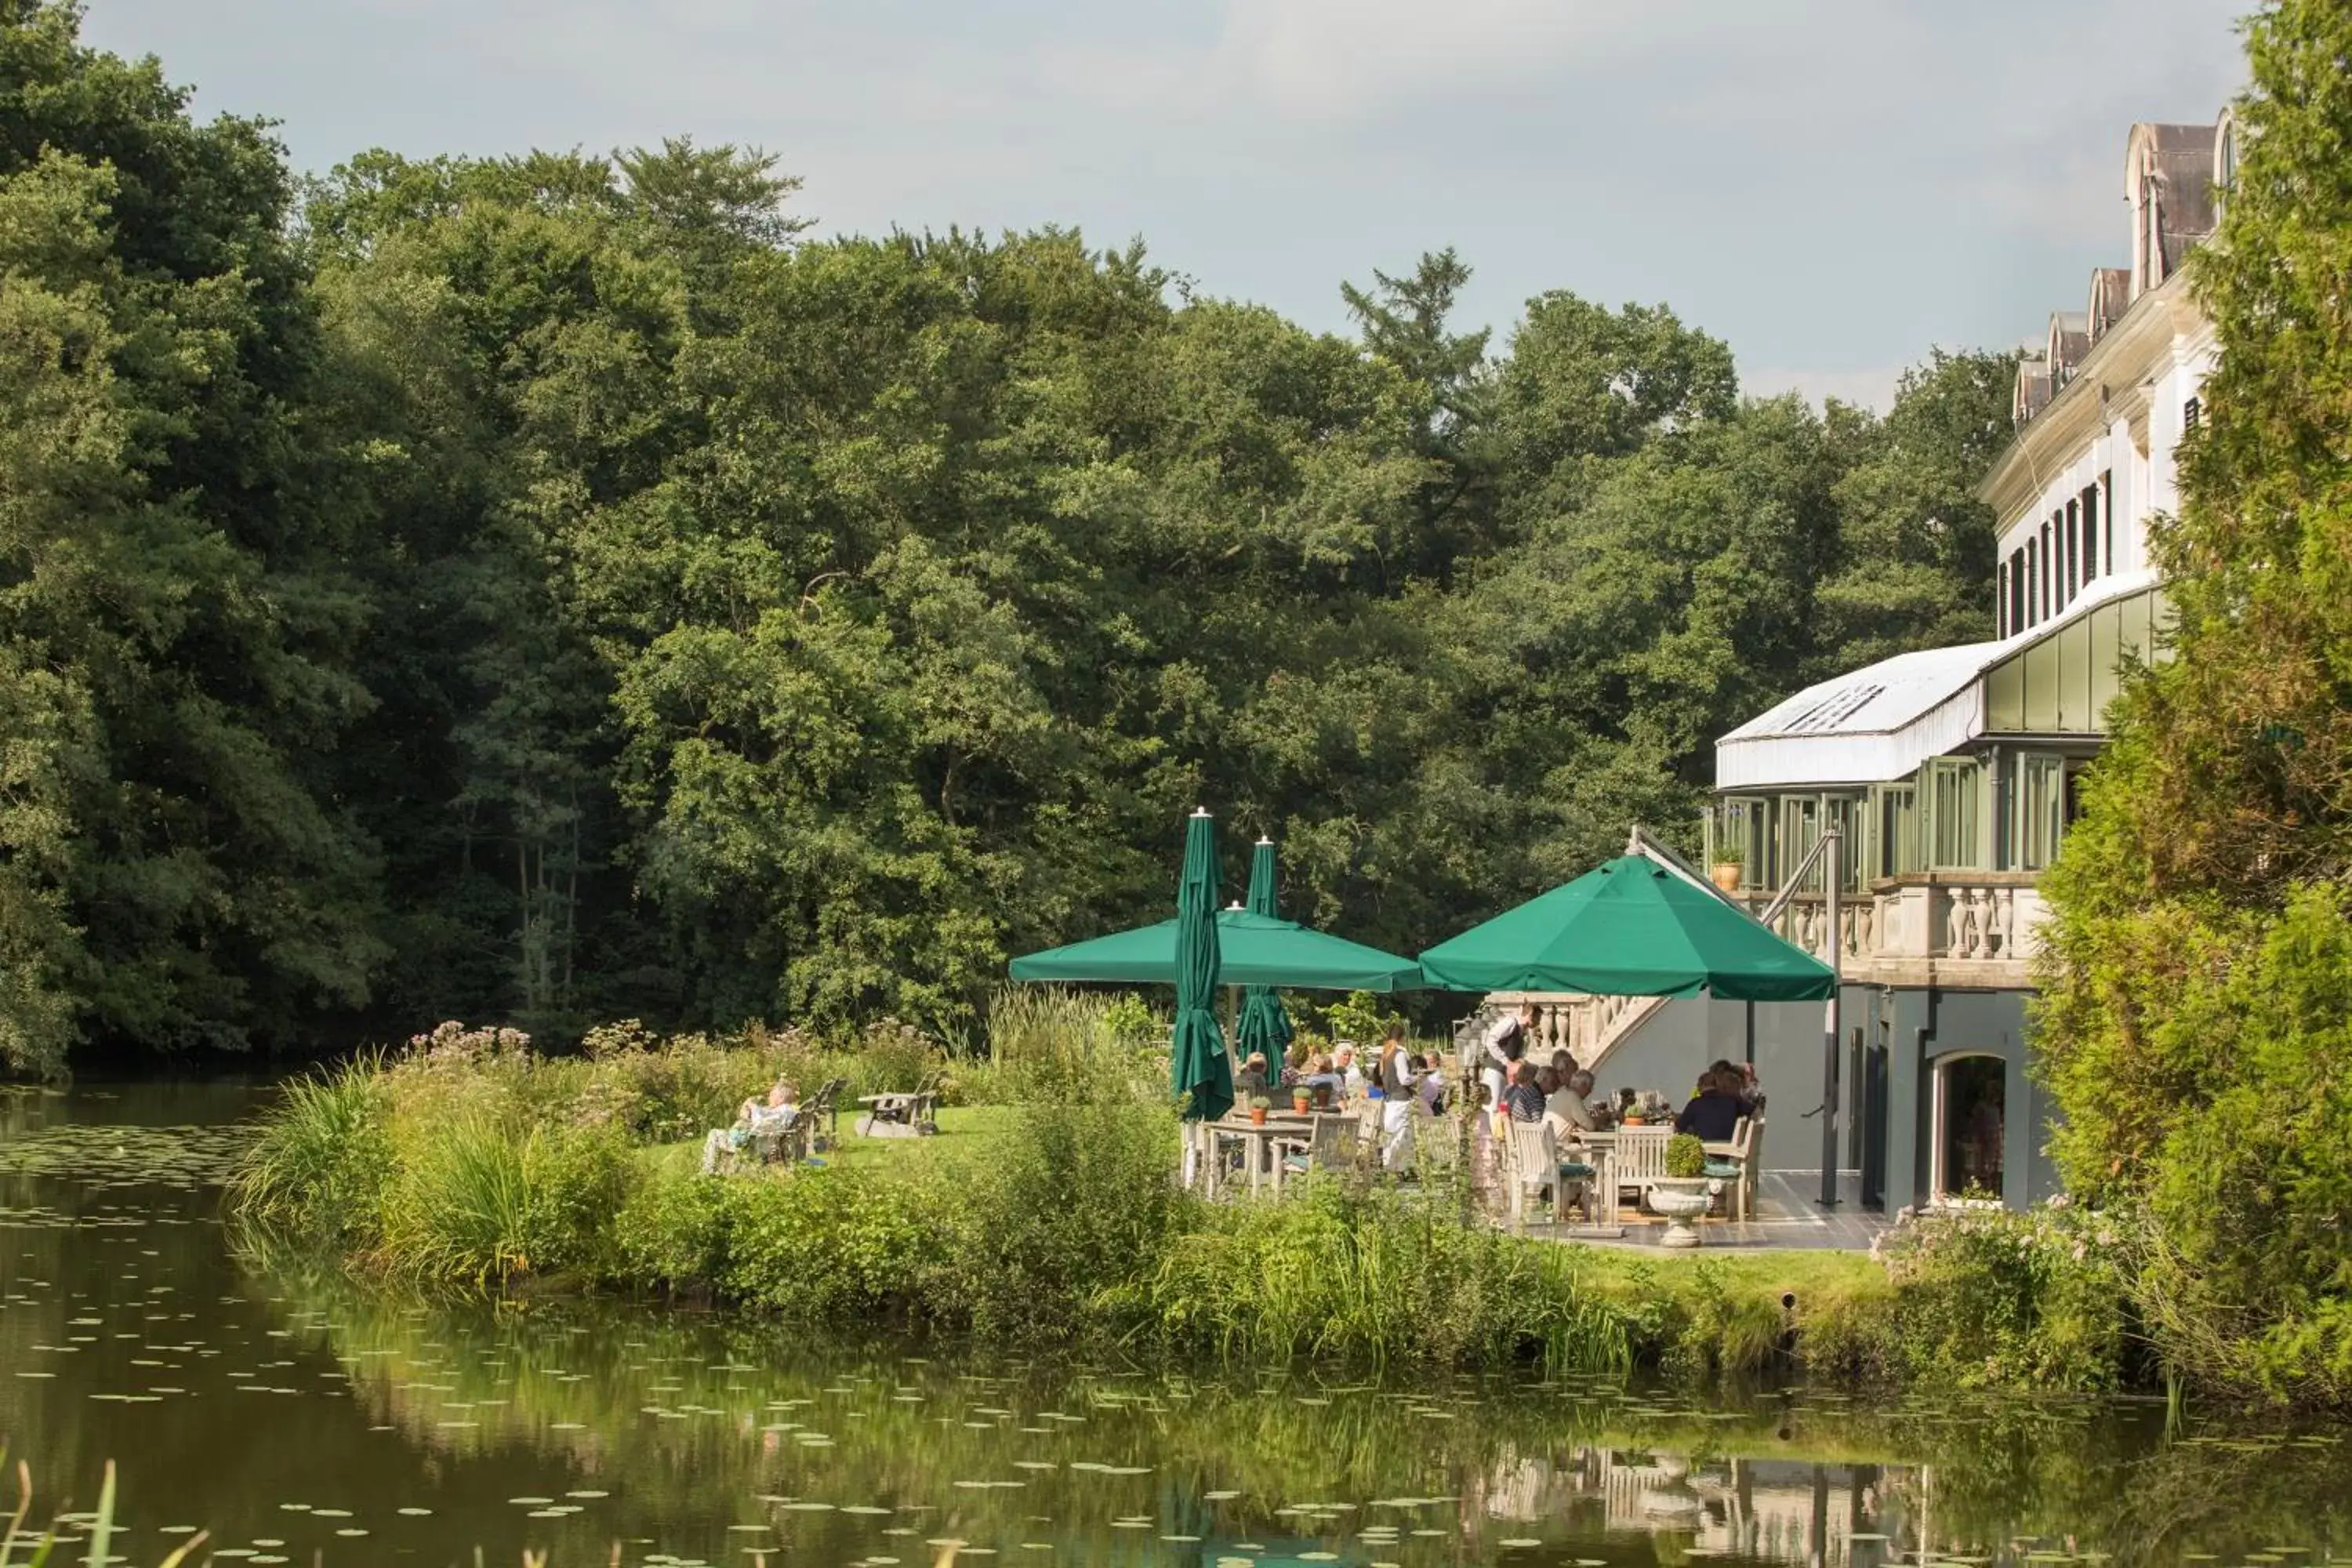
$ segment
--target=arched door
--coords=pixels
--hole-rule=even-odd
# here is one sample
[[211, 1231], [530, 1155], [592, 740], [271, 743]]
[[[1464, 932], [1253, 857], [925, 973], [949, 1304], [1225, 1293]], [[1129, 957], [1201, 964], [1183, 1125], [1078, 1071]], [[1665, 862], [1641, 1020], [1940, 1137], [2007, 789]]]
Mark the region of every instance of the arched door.
[[1998, 1056], [1958, 1052], [1937, 1060], [1934, 1069], [1933, 1116], [1930, 1198], [1935, 1203], [2000, 1202], [2004, 1196], [2007, 1062]]

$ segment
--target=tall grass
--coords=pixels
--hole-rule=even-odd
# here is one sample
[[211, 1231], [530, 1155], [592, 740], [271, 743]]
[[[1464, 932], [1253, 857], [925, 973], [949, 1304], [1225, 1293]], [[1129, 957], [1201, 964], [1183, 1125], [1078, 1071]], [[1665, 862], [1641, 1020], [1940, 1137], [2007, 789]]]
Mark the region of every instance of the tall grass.
[[1008, 1100], [1051, 1100], [1119, 1096], [1140, 1099], [1163, 1098], [1166, 1075], [1165, 1032], [1156, 1016], [1134, 1001], [1058, 986], [1013, 985], [1001, 988], [992, 998], [988, 1016], [989, 1066], [1003, 1086], [998, 1093]]
[[381, 1058], [369, 1058], [289, 1082], [276, 1109], [264, 1118], [237, 1170], [233, 1191], [243, 1216], [278, 1229], [308, 1233], [334, 1247], [372, 1238], [390, 1157], [385, 1124], [391, 1102]]
[[1348, 1188], [1337, 1182], [1317, 1181], [1300, 1203], [1247, 1205], [1213, 1211], [1199, 1229], [1174, 1241], [1150, 1285], [1138, 1331], [1170, 1345], [1259, 1360], [1334, 1356], [1373, 1361], [1495, 1364], [1533, 1360], [1559, 1370], [1622, 1372], [1635, 1360], [1635, 1324], [1629, 1315], [1583, 1287], [1579, 1251], [1460, 1224], [1451, 1205], [1418, 1194]]

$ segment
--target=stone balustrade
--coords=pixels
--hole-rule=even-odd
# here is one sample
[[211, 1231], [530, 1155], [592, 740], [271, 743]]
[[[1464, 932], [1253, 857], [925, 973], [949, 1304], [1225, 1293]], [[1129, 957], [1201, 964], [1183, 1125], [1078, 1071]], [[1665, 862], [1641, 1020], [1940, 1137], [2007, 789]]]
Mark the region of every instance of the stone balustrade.
[[[1895, 985], [2017, 987], [2025, 985], [2045, 909], [2035, 872], [1939, 871], [1897, 877], [1840, 900], [1840, 972], [1851, 981]], [[1825, 953], [1826, 900], [1818, 895], [1799, 895], [1772, 921], [1780, 935], [1811, 952]], [[1753, 911], [1760, 913], [1771, 900], [1767, 892], [1742, 893]]]

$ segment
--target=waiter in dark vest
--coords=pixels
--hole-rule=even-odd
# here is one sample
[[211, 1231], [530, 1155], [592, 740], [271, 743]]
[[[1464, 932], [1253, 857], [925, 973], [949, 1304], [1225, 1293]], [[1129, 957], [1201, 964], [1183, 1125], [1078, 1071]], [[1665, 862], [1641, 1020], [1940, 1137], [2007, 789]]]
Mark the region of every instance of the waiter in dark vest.
[[1484, 1043], [1485, 1058], [1481, 1064], [1481, 1076], [1488, 1090], [1488, 1105], [1499, 1105], [1510, 1068], [1525, 1057], [1535, 1041], [1535, 1032], [1541, 1016], [1537, 1003], [1524, 999], [1515, 1011], [1506, 1015], [1488, 1029]]

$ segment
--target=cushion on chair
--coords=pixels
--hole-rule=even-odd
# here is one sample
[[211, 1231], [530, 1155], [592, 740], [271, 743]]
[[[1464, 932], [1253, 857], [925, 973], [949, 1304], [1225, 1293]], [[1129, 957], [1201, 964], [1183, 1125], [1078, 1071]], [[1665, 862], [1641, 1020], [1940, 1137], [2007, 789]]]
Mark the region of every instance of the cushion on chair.
[[1559, 1167], [1559, 1173], [1563, 1179], [1577, 1180], [1590, 1179], [1597, 1174], [1596, 1167], [1588, 1164], [1572, 1161], [1562, 1161]]
[[1722, 1180], [1739, 1179], [1744, 1173], [1744, 1167], [1740, 1163], [1709, 1160], [1705, 1164], [1703, 1173], [1709, 1178]]

